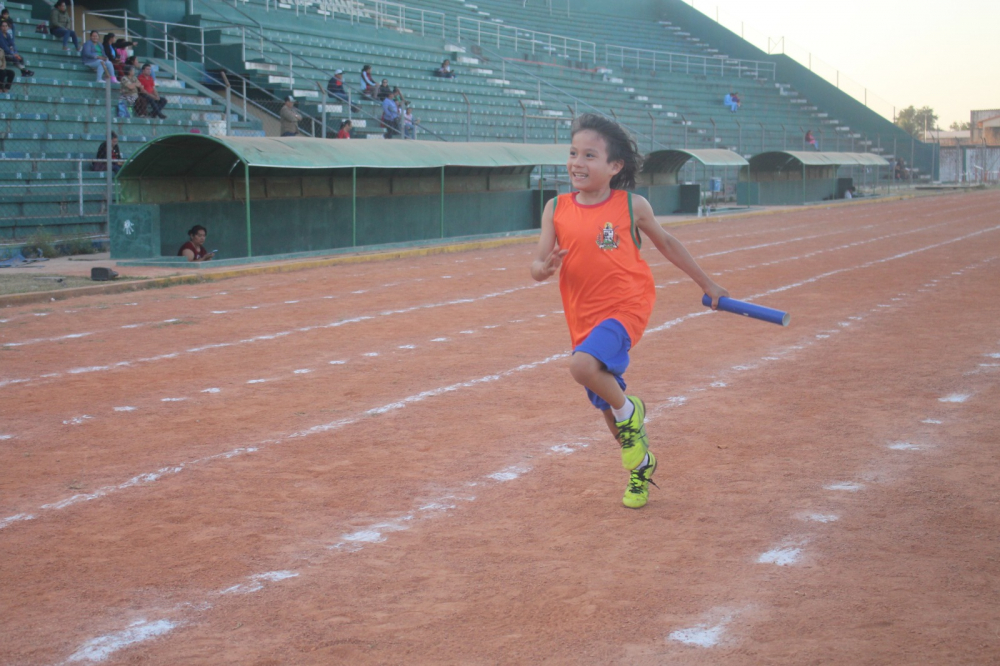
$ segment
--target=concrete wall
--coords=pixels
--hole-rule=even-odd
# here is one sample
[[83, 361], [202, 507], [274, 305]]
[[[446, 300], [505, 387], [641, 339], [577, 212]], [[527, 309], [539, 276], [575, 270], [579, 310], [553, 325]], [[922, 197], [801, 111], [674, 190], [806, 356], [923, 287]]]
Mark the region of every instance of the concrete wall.
[[835, 197], [837, 192], [837, 178], [825, 178], [823, 179], [807, 179], [803, 187], [803, 180], [794, 180], [755, 182], [741, 182], [737, 184], [737, 204], [742, 205], [791, 205], [824, 200]]

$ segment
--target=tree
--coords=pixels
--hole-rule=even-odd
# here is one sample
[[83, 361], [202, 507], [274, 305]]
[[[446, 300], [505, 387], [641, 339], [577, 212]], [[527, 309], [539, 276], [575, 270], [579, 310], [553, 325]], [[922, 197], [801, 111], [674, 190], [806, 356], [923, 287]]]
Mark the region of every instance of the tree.
[[931, 108], [926, 106], [918, 109], [911, 105], [898, 113], [895, 124], [906, 132], [919, 139], [922, 139], [925, 127], [927, 131], [940, 129], [937, 125], [938, 117]]
[[969, 122], [960, 122], [956, 121], [952, 122], [949, 129], [953, 131], [967, 131], [971, 129], [971, 126]]

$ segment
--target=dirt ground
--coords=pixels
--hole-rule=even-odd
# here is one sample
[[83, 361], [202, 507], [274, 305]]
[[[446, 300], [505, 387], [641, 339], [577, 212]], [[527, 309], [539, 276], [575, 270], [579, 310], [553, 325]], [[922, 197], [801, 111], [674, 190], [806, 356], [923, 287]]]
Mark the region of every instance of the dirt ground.
[[615, 442], [568, 372], [568, 336], [555, 280], [539, 285], [528, 277], [531, 245], [314, 269], [0, 310], [0, 663], [7, 664], [797, 664], [1000, 664], [1000, 459], [1000, 228], [997, 191], [715, 221], [671, 230], [733, 295], [792, 312], [791, 326], [783, 328], [701, 308], [698, 288], [647, 244], [643, 252], [657, 280], [658, 303], [625, 379], [649, 407], [647, 427], [660, 463], [648, 506], [636, 512], [620, 506], [626, 481]]

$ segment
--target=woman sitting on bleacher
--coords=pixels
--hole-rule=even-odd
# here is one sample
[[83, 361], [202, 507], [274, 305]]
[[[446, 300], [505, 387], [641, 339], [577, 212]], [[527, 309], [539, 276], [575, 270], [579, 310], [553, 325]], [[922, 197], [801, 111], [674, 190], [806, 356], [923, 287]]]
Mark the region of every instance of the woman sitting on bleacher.
[[123, 74], [120, 80], [120, 97], [118, 105], [118, 118], [130, 118], [129, 110], [137, 102], [139, 93], [141, 86], [134, 73], [134, 68], [130, 66], [126, 66]]
[[17, 51], [12, 24], [5, 21], [0, 23], [0, 48], [4, 53], [6, 58], [11, 64], [20, 68], [22, 77], [30, 77], [34, 76], [34, 72], [28, 69], [23, 58]]
[[96, 72], [97, 76], [97, 82], [103, 81], [103, 73], [106, 71], [112, 83], [118, 83], [114, 70], [108, 60], [106, 56], [104, 56], [98, 43], [100, 38], [98, 31], [91, 31], [89, 35], [90, 39], [84, 45], [81, 51], [81, 57], [83, 64]]
[[387, 79], [382, 79], [381, 83], [377, 91], [377, 100], [382, 103], [386, 98], [392, 96], [393, 92], [388, 83]]
[[365, 65], [361, 71], [360, 79], [361, 83], [361, 92], [363, 96], [373, 99], [378, 88], [373, 79], [371, 73], [371, 65]]

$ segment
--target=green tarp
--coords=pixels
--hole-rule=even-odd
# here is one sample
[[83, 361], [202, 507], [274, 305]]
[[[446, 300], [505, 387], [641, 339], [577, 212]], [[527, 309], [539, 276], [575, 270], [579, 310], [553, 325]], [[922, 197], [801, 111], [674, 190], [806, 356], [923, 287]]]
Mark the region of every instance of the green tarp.
[[149, 142], [132, 157], [119, 174], [119, 179], [190, 176], [219, 177], [231, 176], [237, 167], [245, 164], [252, 168], [268, 168], [308, 170], [350, 168], [399, 169], [419, 169], [449, 167], [492, 168], [565, 165], [570, 147], [557, 144], [465, 143], [398, 140], [387, 141], [335, 140], [293, 137], [275, 138], [214, 137], [190, 134], [166, 136]]
[[707, 167], [740, 167], [745, 166], [749, 163], [737, 153], [723, 149], [684, 150], [680, 149], [669, 149], [652, 152], [646, 157], [643, 167], [643, 173], [677, 173], [689, 159], [694, 159]]
[[814, 151], [775, 151], [757, 154], [750, 158], [749, 164], [751, 171], [783, 171], [789, 168], [799, 169], [803, 166], [889, 166], [888, 162], [880, 156], [868, 153], [823, 152]]

